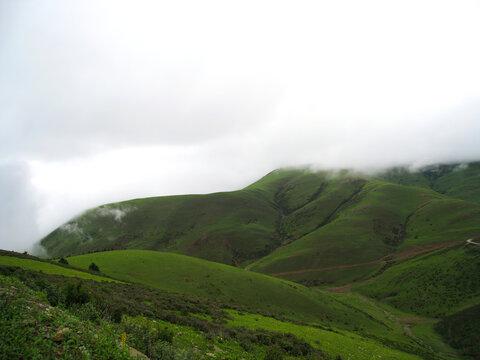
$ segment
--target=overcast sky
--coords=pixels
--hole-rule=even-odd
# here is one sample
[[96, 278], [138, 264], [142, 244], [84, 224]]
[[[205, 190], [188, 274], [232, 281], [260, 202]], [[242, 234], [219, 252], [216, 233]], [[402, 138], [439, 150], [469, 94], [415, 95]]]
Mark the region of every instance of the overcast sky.
[[0, 248], [24, 250], [59, 225], [84, 210], [103, 203], [155, 195], [212, 192], [239, 189], [277, 167], [308, 164], [324, 167], [373, 167], [480, 159], [480, 1], [382, 1], [130, 1], [0, 0]]

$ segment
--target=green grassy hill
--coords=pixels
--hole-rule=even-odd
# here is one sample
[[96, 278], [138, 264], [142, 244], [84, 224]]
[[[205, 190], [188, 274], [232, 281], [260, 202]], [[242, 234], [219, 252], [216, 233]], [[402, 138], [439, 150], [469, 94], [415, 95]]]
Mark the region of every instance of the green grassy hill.
[[353, 328], [352, 317], [357, 320], [357, 327], [361, 324], [366, 327], [375, 328], [378, 324], [360, 311], [353, 310], [332, 298], [301, 285], [238, 268], [183, 255], [143, 250], [120, 250], [81, 255], [68, 258], [69, 263], [77, 267], [86, 268], [93, 262], [98, 265], [102, 272], [116, 278], [139, 283], [163, 290], [213, 299], [226, 303], [239, 305], [243, 307], [263, 311], [290, 319], [327, 324], [344, 327], [346, 322]]
[[[397, 167], [374, 177], [345, 171], [333, 172], [323, 171], [315, 172], [299, 169], [276, 170], [242, 190], [224, 193], [147, 198], [106, 205], [90, 210], [57, 229], [40, 242], [52, 256], [65, 256], [112, 249], [145, 249], [179, 253], [249, 269], [311, 285], [341, 284], [367, 278], [384, 268], [392, 258], [412, 256], [423, 251], [480, 236], [480, 205], [446, 196], [455, 195], [476, 199], [479, 163], [472, 163], [467, 166], [454, 165], [431, 167], [415, 173]], [[440, 189], [445, 195], [431, 189]]]
[[[462, 245], [451, 245], [415, 258], [400, 261], [383, 273], [364, 283], [354, 287], [354, 291], [375, 299], [375, 303], [360, 297], [361, 301], [348, 295], [319, 292], [300, 285], [237, 268], [182, 255], [152, 251], [129, 250], [125, 251], [113, 251], [82, 255], [69, 258], [69, 262], [76, 266], [86, 268], [93, 261], [107, 274], [121, 279], [140, 283], [160, 289], [188, 295], [195, 295], [242, 307], [252, 312], [260, 312], [304, 323], [320, 325], [322, 329], [328, 328], [351, 332], [350, 339], [360, 336], [357, 341], [365, 341], [365, 337], [376, 339], [391, 348], [402, 349], [417, 354], [426, 351], [423, 356], [432, 356], [425, 349], [453, 352], [433, 330], [431, 324], [415, 325], [413, 339], [424, 337], [421, 348], [411, 348], [402, 319], [412, 319], [416, 323], [418, 316], [425, 316], [427, 322], [437, 322], [434, 318], [450, 316], [439, 325], [440, 329], [459, 326], [456, 315], [480, 302], [480, 284], [478, 278], [480, 259], [478, 250]], [[249, 319], [245, 314], [240, 317], [233, 313], [235, 324], [252, 328], [265, 328], [274, 330], [291, 331], [306, 339], [315, 334], [323, 334], [324, 340], [328, 342], [332, 352], [339, 351], [337, 341], [343, 341], [343, 348], [350, 341], [328, 331], [324, 333], [320, 330], [303, 325], [298, 326], [271, 319], [264, 319], [256, 315]], [[458, 337], [452, 338], [441, 332], [445, 339], [454, 346], [458, 344], [474, 349], [474, 332], [468, 334], [463, 327], [464, 335], [461, 342]], [[378, 344], [365, 345], [361, 345], [366, 354]], [[359, 346], [355, 339], [351, 346]], [[349, 347], [351, 356], [356, 352]], [[375, 349], [376, 353], [381, 354], [381, 349]], [[404, 311], [399, 312], [390, 306]]]
[[[62, 273], [65, 267], [53, 263], [48, 265], [59, 268], [56, 275], [45, 274], [40, 267], [30, 270], [11, 270], [12, 266], [1, 265], [0, 286], [0, 328], [4, 336], [0, 343], [0, 350], [3, 355], [39, 358], [65, 358], [69, 359], [94, 357], [98, 359], [129, 358], [129, 345], [147, 354], [151, 359], [203, 359], [215, 357], [226, 359], [354, 359], [447, 359], [405, 333], [400, 323], [388, 316], [379, 307], [346, 295], [318, 292], [300, 285], [216, 263], [180, 255], [148, 251], [129, 250], [108, 252], [78, 256], [69, 259], [71, 263], [88, 266], [89, 261], [95, 261], [101, 270], [124, 279], [151, 284], [154, 288], [141, 285], [79, 279], [73, 283]], [[9, 254], [11, 258], [18, 258], [17, 265], [26, 260], [19, 254]], [[25, 348], [26, 335], [31, 345]]]
[[[147, 198], [100, 206], [73, 219], [44, 238], [41, 243], [53, 257], [69, 256], [70, 263], [84, 269], [94, 261], [106, 275], [186, 296], [199, 296], [210, 301], [220, 301], [230, 314], [226, 326], [241, 326], [252, 330], [291, 331], [316, 349], [315, 336], [323, 336], [328, 354], [367, 359], [369, 354], [384, 358], [407, 358], [405, 353], [427, 359], [459, 358], [444, 340], [468, 356], [479, 357], [475, 337], [479, 330], [475, 321], [464, 321], [470, 316], [476, 316], [480, 302], [480, 262], [478, 245], [465, 245], [468, 238], [480, 243], [480, 163], [476, 163], [429, 166], [414, 172], [403, 168], [394, 168], [375, 175], [366, 175], [348, 171], [311, 171], [304, 169], [284, 169], [274, 171], [242, 190], [224, 193]], [[404, 352], [397, 355], [385, 349]], [[326, 290], [347, 293], [332, 294]]]
[[[329, 206], [321, 204], [329, 194], [296, 211], [303, 213], [299, 221], [289, 223], [296, 213], [287, 218], [286, 237], [293, 240], [249, 266], [252, 270], [314, 285], [346, 283], [368, 277], [381, 269], [390, 260], [400, 257], [414, 256], [418, 252], [434, 247], [443, 247], [453, 242], [461, 243], [470, 238], [478, 238], [480, 234], [480, 206], [443, 196], [430, 190], [418, 187], [409, 187], [377, 181], [369, 181], [347, 202], [335, 210], [326, 223], [321, 216], [316, 217], [320, 212], [314, 209], [311, 215], [307, 216], [309, 209], [320, 203], [319, 207], [324, 209]], [[313, 219], [318, 223], [317, 228], [305, 223], [304, 219]]]
[[89, 211], [59, 228], [42, 240], [41, 244], [46, 248], [51, 256], [73, 255], [94, 251], [129, 248], [162, 250], [182, 253], [230, 264], [235, 264], [249, 258], [255, 258], [268, 253], [276, 247], [274, 234], [277, 212], [271, 205], [267, 197], [250, 191], [239, 191], [228, 193], [219, 193], [207, 195], [190, 195], [140, 199], [102, 206]]

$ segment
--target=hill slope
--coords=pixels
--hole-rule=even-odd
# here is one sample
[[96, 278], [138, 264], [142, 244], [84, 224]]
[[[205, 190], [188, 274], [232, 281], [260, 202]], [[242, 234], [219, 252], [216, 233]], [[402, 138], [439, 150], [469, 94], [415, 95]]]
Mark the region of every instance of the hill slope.
[[[314, 284], [324, 284], [355, 281], [379, 270], [387, 260], [408, 257], [438, 247], [447, 246], [453, 242], [464, 243], [466, 239], [480, 236], [480, 205], [448, 198], [432, 191], [417, 187], [410, 187], [376, 181], [368, 181], [353, 197], [329, 214], [328, 223], [319, 217], [320, 211], [315, 209], [316, 205], [323, 210], [330, 204], [321, 204], [328, 195], [320, 198], [295, 212], [286, 219], [286, 236], [289, 242], [250, 266], [253, 270], [298, 281], [302, 281]], [[303, 213], [296, 218], [297, 213]]]
[[[155, 287], [175, 288], [184, 294], [177, 294], [144, 286], [136, 283], [100, 282], [84, 279], [73, 282], [64, 276], [50, 275], [43, 272], [0, 266], [0, 283], [0, 310], [3, 320], [0, 325], [5, 335], [0, 344], [3, 353], [16, 357], [21, 355], [45, 358], [96, 358], [100, 359], [129, 358], [123, 351], [132, 346], [153, 359], [202, 359], [215, 357], [225, 359], [255, 359], [272, 358], [325, 359], [350, 358], [365, 360], [375, 358], [402, 359], [448, 359], [437, 355], [429, 346], [404, 333], [401, 326], [379, 308], [347, 296], [319, 293], [298, 285], [218, 264], [179, 255], [148, 251], [114, 251], [109, 253], [93, 254], [87, 261], [94, 260], [111, 273], [151, 283]], [[199, 283], [223, 290], [223, 295], [206, 291], [208, 298], [185, 295], [190, 292], [202, 292]], [[246, 306], [241, 306], [229, 296], [235, 293], [237, 285], [244, 292], [239, 300], [244, 303], [247, 297], [251, 297]], [[296, 321], [306, 310], [311, 311], [308, 324]], [[60, 275], [66, 267], [51, 263]], [[303, 309], [306, 300], [318, 309]], [[290, 301], [273, 298], [279, 292]], [[25, 348], [25, 334], [28, 334], [31, 346]], [[23, 255], [10, 253], [10, 257], [24, 260]], [[183, 284], [176, 275], [184, 273], [182, 279], [191, 278]], [[316, 322], [323, 316], [322, 311], [329, 316], [320, 324]], [[171, 269], [171, 276], [156, 274]], [[265, 312], [265, 301], [274, 305]], [[289, 312], [297, 304], [298, 315]], [[84, 263], [85, 255], [73, 258]], [[126, 342], [127, 346], [117, 348], [115, 344]], [[130, 348], [128, 352], [135, 357], [138, 352]], [[212, 270], [216, 276], [204, 277], [206, 271], [208, 276]], [[35, 289], [35, 295], [26, 287]], [[119, 349], [126, 357], [118, 355]], [[282, 316], [283, 311], [291, 320]]]
[[480, 236], [480, 205], [455, 199], [434, 191], [430, 187], [448, 189], [442, 192], [475, 198], [480, 189], [476, 187], [478, 162], [467, 166], [446, 166], [415, 173], [400, 169], [392, 169], [374, 178], [345, 171], [333, 172], [296, 169], [276, 170], [243, 190], [227, 193], [175, 196], [140, 199], [106, 205], [90, 210], [57, 229], [40, 242], [52, 256], [65, 256], [112, 249], [146, 249], [179, 253], [242, 267], [308, 284], [340, 284], [368, 277], [381, 269], [392, 258], [402, 258], [433, 249]]
[[232, 264], [269, 253], [275, 246], [274, 228], [278, 213], [271, 205], [267, 197], [250, 191], [243, 192], [238, 191], [229, 193], [219, 193], [207, 195], [189, 195], [140, 199], [102, 206], [88, 211], [81, 216], [60, 227], [40, 242], [52, 256], [71, 255], [107, 249], [116, 249], [131, 248], [160, 250], [179, 252], [225, 263]]
[[120, 250], [81, 255], [68, 258], [69, 263], [80, 268], [87, 268], [91, 262], [97, 264], [103, 273], [124, 280], [141, 283], [159, 289], [214, 299], [226, 303], [237, 304], [247, 308], [264, 311], [281, 316], [302, 321], [339, 324], [343, 324], [350, 318], [357, 318], [359, 323], [363, 323], [370, 328], [378, 325], [362, 313], [347, 307], [330, 297], [298, 284], [229, 266], [182, 255], [154, 251], [138, 250]]

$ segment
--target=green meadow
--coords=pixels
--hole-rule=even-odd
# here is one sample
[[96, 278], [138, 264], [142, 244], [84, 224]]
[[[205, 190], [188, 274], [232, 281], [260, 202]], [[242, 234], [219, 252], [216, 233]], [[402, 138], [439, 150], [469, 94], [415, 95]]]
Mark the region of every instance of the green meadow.
[[68, 258], [69, 263], [80, 268], [86, 268], [93, 262], [98, 265], [101, 271], [109, 276], [128, 281], [136, 282], [156, 288], [188, 295], [194, 295], [217, 300], [227, 304], [238, 305], [248, 309], [267, 312], [279, 316], [305, 322], [330, 324], [334, 324], [349, 328], [354, 328], [354, 317], [359, 325], [374, 327], [380, 326], [363, 313], [344, 305], [333, 298], [306, 287], [302, 285], [229, 266], [182, 255], [143, 250], [123, 250], [82, 255]]
[[383, 345], [367, 337], [362, 337], [352, 333], [326, 330], [309, 326], [298, 325], [255, 314], [241, 313], [234, 311], [229, 312], [233, 319], [227, 323], [232, 326], [241, 326], [250, 329], [265, 329], [278, 332], [291, 333], [305, 340], [313, 346], [317, 346], [334, 358], [338, 358], [354, 360], [387, 359], [413, 359], [423, 359], [420, 356], [393, 349]]

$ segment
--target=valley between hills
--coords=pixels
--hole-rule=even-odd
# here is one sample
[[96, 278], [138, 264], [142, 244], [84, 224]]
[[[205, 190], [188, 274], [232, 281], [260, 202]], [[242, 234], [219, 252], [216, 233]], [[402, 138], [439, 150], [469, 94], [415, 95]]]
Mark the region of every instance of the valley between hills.
[[[414, 170], [398, 167], [371, 174], [349, 171], [314, 171], [298, 168], [275, 170], [242, 190], [204, 195], [184, 195], [136, 199], [104, 205], [88, 210], [59, 227], [39, 242], [49, 255], [43, 258], [6, 251], [0, 252], [0, 297], [2, 315], [0, 328], [4, 337], [0, 344], [0, 358], [176, 359], [480, 359], [480, 161], [466, 164], [439, 164]], [[29, 338], [35, 339], [29, 347], [23, 346]]]

